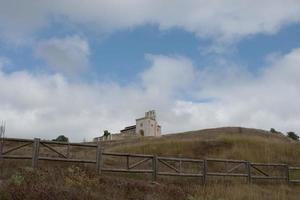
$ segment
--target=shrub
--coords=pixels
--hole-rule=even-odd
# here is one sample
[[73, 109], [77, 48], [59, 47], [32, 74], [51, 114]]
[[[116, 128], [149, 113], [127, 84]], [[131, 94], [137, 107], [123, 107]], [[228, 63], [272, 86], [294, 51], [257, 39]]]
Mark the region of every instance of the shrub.
[[55, 140], [54, 138], [52, 141], [65, 142], [69, 142], [69, 140], [66, 136], [62, 135], [58, 136]]
[[277, 131], [273, 128], [271, 128], [270, 131], [272, 133], [277, 133]]
[[298, 140], [297, 141], [299, 140], [299, 136], [293, 132], [288, 132], [287, 135], [288, 137], [294, 140]]
[[273, 127], [272, 129], [271, 127], [270, 132], [275, 134], [279, 134], [283, 135], [283, 133], [279, 131], [276, 131]]
[[103, 138], [108, 139], [108, 138], [111, 134], [108, 130], [104, 130]]

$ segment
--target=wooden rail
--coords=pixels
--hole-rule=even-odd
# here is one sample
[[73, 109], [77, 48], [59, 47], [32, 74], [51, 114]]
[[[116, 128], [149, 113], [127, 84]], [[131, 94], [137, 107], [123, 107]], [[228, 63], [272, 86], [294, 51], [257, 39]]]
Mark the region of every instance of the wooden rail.
[[[254, 163], [244, 160], [218, 159], [199, 159], [185, 158], [163, 157], [153, 155], [135, 154], [108, 152], [104, 152], [100, 144], [67, 143], [41, 140], [38, 137], [33, 140], [12, 138], [2, 138], [0, 144], [0, 161], [4, 159], [24, 159], [31, 160], [31, 165], [35, 170], [38, 166], [38, 161], [68, 162], [77, 163], [86, 163], [95, 164], [97, 173], [109, 172], [126, 173], [135, 173], [152, 174], [152, 180], [156, 181], [158, 176], [199, 177], [204, 185], [207, 181], [209, 177], [236, 177], [245, 178], [250, 183], [256, 180], [275, 180], [284, 181], [287, 183], [300, 183], [300, 179], [292, 178], [290, 174], [297, 171], [300, 173], [300, 167], [292, 167], [286, 164], [278, 163]], [[95, 159], [89, 159], [71, 158], [70, 153], [71, 147], [76, 147], [94, 149], [95, 151]], [[117, 157], [126, 159], [125, 166], [121, 168], [111, 165], [108, 167], [104, 165], [106, 157]], [[31, 145], [32, 155], [24, 155], [12, 154], [23, 148], [27, 148]], [[57, 157], [44, 156], [40, 153], [42, 148], [54, 153]], [[57, 146], [62, 147], [66, 147], [66, 152], [64, 152], [60, 149], [56, 149]], [[5, 144], [10, 146], [15, 143], [22, 143], [15, 146], [5, 148]], [[277, 173], [270, 173], [276, 171]]]

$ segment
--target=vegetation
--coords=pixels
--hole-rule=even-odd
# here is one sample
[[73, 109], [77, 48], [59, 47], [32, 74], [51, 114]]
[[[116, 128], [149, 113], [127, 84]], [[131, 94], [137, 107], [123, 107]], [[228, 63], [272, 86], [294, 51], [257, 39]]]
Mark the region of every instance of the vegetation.
[[[240, 180], [220, 178], [209, 182], [204, 188], [199, 178], [159, 177], [158, 183], [151, 183], [151, 176], [136, 174], [126, 174], [116, 173], [99, 175], [95, 173], [95, 165], [72, 165], [68, 163], [39, 163], [41, 169], [34, 171], [24, 165], [19, 161], [5, 160], [0, 163], [2, 170], [0, 176], [0, 199], [49, 199], [116, 199], [120, 200], [133, 199], [169, 200], [174, 199], [199, 200], [295, 200], [299, 199], [300, 187], [291, 185], [271, 184], [261, 184], [257, 183], [249, 185]], [[106, 141], [102, 143], [107, 151], [114, 152], [126, 152], [152, 154], [198, 158], [210, 157], [249, 160], [253, 162], [268, 162], [285, 163], [295, 166], [300, 166], [300, 142], [295, 142], [280, 134], [272, 134], [268, 131], [240, 128], [220, 128], [168, 135], [163, 136], [159, 138], [147, 137], [116, 141]], [[70, 150], [76, 155], [90, 159], [95, 159], [95, 151], [85, 150], [79, 147]], [[106, 165], [116, 164], [121, 159], [107, 157]], [[31, 153], [29, 146], [23, 152]], [[295, 173], [294, 177], [300, 179], [300, 174]], [[26, 166], [31, 166], [29, 161]]]
[[108, 130], [104, 130], [103, 138], [104, 137], [106, 139], [111, 135], [110, 131], [109, 133]]
[[66, 136], [62, 135], [58, 136], [55, 140], [54, 138], [52, 141], [65, 142], [67, 142], [65, 143], [69, 142], [69, 140]]
[[294, 140], [298, 141], [299, 140], [299, 136], [297, 135], [293, 132], [288, 132], [287, 135], [288, 137]]

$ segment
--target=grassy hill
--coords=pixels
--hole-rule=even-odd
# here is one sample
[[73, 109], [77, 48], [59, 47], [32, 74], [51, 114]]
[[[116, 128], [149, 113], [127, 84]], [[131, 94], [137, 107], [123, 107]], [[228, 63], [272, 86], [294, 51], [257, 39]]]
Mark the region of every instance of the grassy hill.
[[105, 142], [104, 144], [106, 151], [151, 154], [179, 157], [204, 158], [222, 158], [248, 160], [254, 162], [266, 162], [285, 163], [293, 165], [300, 165], [300, 142], [295, 142], [283, 135], [262, 130], [236, 127], [226, 127], [222, 128], [209, 129], [173, 134], [165, 135], [159, 138], [143, 138], [112, 142]]
[[[294, 200], [299, 199], [300, 186], [273, 184], [261, 184], [257, 183], [249, 185], [241, 181], [233, 181], [229, 179], [220, 179], [205, 186], [201, 185], [199, 179], [177, 178], [168, 178], [160, 179], [158, 183], [151, 183], [151, 178], [147, 178], [143, 175], [122, 174], [118, 173], [97, 175], [94, 170], [94, 166], [85, 165], [55, 164], [41, 163], [41, 169], [35, 172], [25, 167], [20, 167], [20, 161], [2, 161], [1, 165], [11, 169], [16, 168], [12, 174], [0, 174], [0, 199], [121, 199], [145, 199], [158, 200], [177, 199], [200, 200], [285, 200], [289, 199]], [[107, 141], [102, 143], [106, 152], [121, 152], [151, 154], [176, 157], [207, 158], [222, 158], [248, 160], [254, 162], [265, 162], [286, 163], [295, 166], [300, 166], [300, 143], [291, 140], [283, 135], [271, 133], [263, 130], [234, 127], [210, 129], [165, 135], [161, 137], [134, 138], [120, 141]], [[89, 158], [94, 158], [96, 152], [84, 152], [81, 148], [73, 150], [77, 153]]]

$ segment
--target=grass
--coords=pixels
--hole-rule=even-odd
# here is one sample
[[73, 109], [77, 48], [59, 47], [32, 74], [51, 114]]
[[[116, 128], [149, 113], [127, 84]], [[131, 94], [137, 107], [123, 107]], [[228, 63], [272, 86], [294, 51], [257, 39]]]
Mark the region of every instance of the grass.
[[[22, 161], [1, 161], [0, 188], [0, 199], [107, 199], [116, 199], [120, 200], [131, 199], [151, 199], [164, 200], [172, 199], [205, 200], [294, 200], [299, 199], [300, 186], [264, 183], [246, 184], [246, 181], [236, 181], [236, 179], [219, 179], [209, 182], [204, 188], [199, 178], [159, 177], [158, 183], [151, 183], [151, 175], [147, 176], [139, 174], [126, 174], [114, 173], [101, 175], [95, 174], [95, 165], [71, 165], [67, 163], [57, 163], [39, 162], [40, 170], [34, 171], [25, 166], [30, 166], [30, 162], [26, 163]], [[300, 166], [300, 144], [283, 136], [260, 130], [240, 128], [218, 128], [163, 136], [159, 138], [141, 138], [103, 143], [105, 151], [150, 154], [165, 156], [201, 158], [223, 158], [247, 160], [254, 162], [265, 162], [286, 163], [293, 166]], [[95, 159], [95, 151], [90, 152], [79, 148], [75, 148], [71, 150], [74, 155], [91, 159]], [[124, 164], [124, 160], [108, 157], [105, 164], [113, 166]], [[300, 179], [300, 172], [293, 172], [292, 177]], [[50, 152], [42, 151], [43, 155]]]
[[168, 156], [202, 158], [223, 158], [244, 160], [248, 160], [252, 162], [279, 163], [284, 163], [292, 165], [300, 165], [300, 161], [299, 157], [300, 153], [300, 143], [292, 141], [283, 136], [266, 132], [257, 131], [250, 129], [242, 129], [242, 133], [236, 128], [227, 128], [216, 130], [218, 129], [191, 132], [183, 134], [164, 136], [162, 138], [154, 140], [145, 140], [138, 143], [125, 143], [113, 148], [107, 147], [107, 151], [126, 152], [133, 153], [154, 154]]

